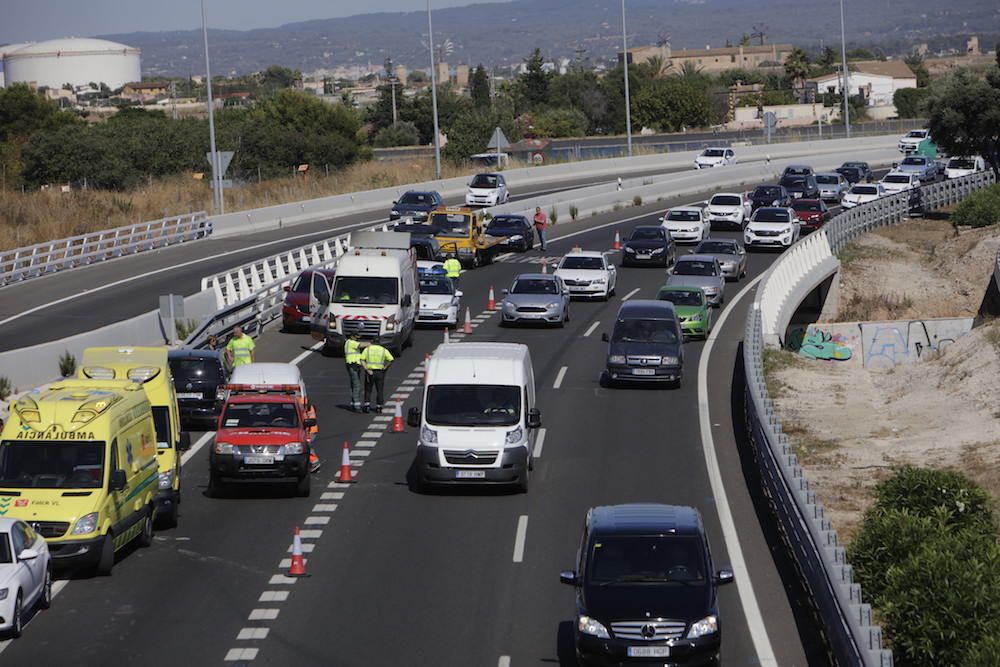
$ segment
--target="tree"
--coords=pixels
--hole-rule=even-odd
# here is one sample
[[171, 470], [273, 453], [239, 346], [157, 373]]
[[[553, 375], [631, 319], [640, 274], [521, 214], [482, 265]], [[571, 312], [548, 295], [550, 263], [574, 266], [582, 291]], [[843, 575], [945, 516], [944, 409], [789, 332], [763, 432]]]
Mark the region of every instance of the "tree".
[[600, 134], [608, 131], [603, 123], [609, 104], [606, 90], [594, 72], [590, 70], [577, 70], [560, 76], [554, 77], [550, 85], [550, 98], [552, 106], [558, 108], [572, 108], [581, 111], [587, 118], [586, 134]]
[[913, 71], [916, 76], [917, 88], [924, 88], [928, 86], [930, 82], [930, 74], [925, 65], [923, 57], [918, 54], [911, 54], [903, 58], [904, 63]]
[[461, 163], [471, 155], [484, 151], [496, 127], [500, 127], [509, 141], [516, 141], [520, 136], [511, 114], [500, 112], [471, 110], [457, 115], [447, 130], [448, 142], [444, 149], [445, 156], [454, 162]]
[[410, 146], [418, 144], [420, 139], [419, 132], [414, 124], [409, 122], [404, 121], [398, 123], [394, 126], [391, 125], [383, 128], [376, 133], [373, 140], [373, 145], [380, 148], [400, 146]]
[[4, 88], [0, 88], [0, 142], [11, 140], [24, 143], [35, 131], [46, 129], [54, 129], [64, 125], [79, 123], [79, 119], [69, 113], [60, 110], [56, 104], [37, 93], [25, 84], [16, 83]]
[[808, 54], [801, 48], [795, 46], [784, 63], [784, 70], [786, 74], [791, 80], [794, 87], [799, 88], [803, 87], [805, 79], [808, 77], [810, 70], [810, 62]]
[[924, 106], [929, 95], [930, 91], [926, 88], [902, 88], [894, 92], [893, 99], [893, 103], [897, 111], [897, 115], [901, 118], [918, 118], [922, 117], [925, 111]]
[[669, 74], [673, 66], [672, 62], [661, 55], [657, 54], [648, 59], [646, 62], [640, 65], [648, 69], [652, 78], [657, 79], [663, 78]]
[[528, 111], [541, 108], [549, 104], [549, 87], [552, 75], [543, 69], [544, 62], [540, 49], [536, 48], [533, 52], [525, 61], [526, 71], [518, 77], [517, 84], [518, 111]]
[[946, 78], [931, 88], [931, 94], [926, 103], [929, 119], [929, 128], [937, 146], [952, 155], [981, 155], [988, 161], [996, 176], [1000, 178], [1000, 78], [1000, 70], [994, 67], [984, 80], [967, 68], [958, 68]]
[[677, 131], [687, 127], [704, 127], [711, 123], [711, 106], [704, 91], [695, 85], [676, 77], [652, 81], [633, 97], [633, 118], [638, 124], [662, 131]]
[[825, 46], [822, 51], [816, 62], [818, 66], [824, 69], [835, 67], [837, 65], [838, 59], [836, 52], [831, 46]]
[[533, 127], [536, 134], [543, 137], [580, 137], [586, 135], [589, 124], [589, 119], [583, 112], [575, 108], [560, 107], [539, 112], [533, 114]]
[[265, 93], [271, 92], [296, 86], [302, 80], [302, 75], [300, 71], [278, 65], [271, 65], [259, 75], [260, 86]]
[[746, 47], [750, 46], [751, 42], [751, 36], [747, 33], [742, 33], [739, 43], [739, 46]]
[[474, 71], [469, 84], [470, 96], [473, 106], [478, 109], [482, 109], [488, 107], [490, 103], [490, 85], [488, 75], [483, 65], [479, 64]]

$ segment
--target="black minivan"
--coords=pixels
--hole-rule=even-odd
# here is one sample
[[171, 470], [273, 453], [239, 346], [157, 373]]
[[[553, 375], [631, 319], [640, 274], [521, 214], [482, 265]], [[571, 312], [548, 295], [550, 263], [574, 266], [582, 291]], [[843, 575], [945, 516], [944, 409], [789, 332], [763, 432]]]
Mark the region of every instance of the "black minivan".
[[168, 352], [168, 361], [173, 379], [182, 425], [199, 427], [214, 431], [223, 402], [223, 394], [221, 387], [228, 382], [228, 375], [220, 351], [191, 349], [175, 349]]
[[679, 320], [673, 304], [668, 301], [650, 300], [630, 300], [621, 305], [610, 338], [606, 332], [601, 339], [609, 343], [605, 372], [601, 376], [601, 386], [608, 386], [618, 381], [667, 382], [679, 387], [682, 378], [683, 364], [683, 337]]
[[657, 504], [626, 504], [591, 508], [587, 514], [575, 570], [561, 572], [560, 581], [576, 588], [575, 649], [580, 666], [659, 665], [719, 665], [722, 632], [717, 587], [734, 581], [731, 570], [715, 570], [701, 517], [695, 508]]

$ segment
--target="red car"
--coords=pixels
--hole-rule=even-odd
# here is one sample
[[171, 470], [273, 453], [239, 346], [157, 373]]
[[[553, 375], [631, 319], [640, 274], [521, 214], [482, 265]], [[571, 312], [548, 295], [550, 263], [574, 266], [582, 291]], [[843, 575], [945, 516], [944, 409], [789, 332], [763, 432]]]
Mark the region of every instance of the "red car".
[[822, 200], [816, 199], [798, 199], [793, 202], [791, 207], [794, 211], [800, 223], [801, 232], [805, 233], [814, 231], [820, 228], [830, 219], [831, 215], [827, 206]]
[[335, 269], [305, 269], [296, 277], [291, 286], [285, 286], [286, 293], [282, 309], [282, 331], [308, 331], [311, 320], [311, 315], [309, 311], [310, 289], [313, 271], [317, 271], [326, 277], [330, 283], [335, 275]]

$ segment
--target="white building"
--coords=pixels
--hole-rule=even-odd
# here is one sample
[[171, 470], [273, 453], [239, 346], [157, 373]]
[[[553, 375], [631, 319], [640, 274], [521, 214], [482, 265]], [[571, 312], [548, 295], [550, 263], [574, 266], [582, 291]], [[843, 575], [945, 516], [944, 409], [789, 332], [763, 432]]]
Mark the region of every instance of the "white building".
[[31, 44], [32, 43], [17, 43], [0, 46], [0, 87], [5, 87], [5, 75], [4, 60], [7, 55], [12, 53]]
[[6, 83], [23, 82], [38, 87], [61, 88], [66, 83], [76, 86], [92, 82], [105, 84], [113, 90], [120, 88], [126, 83], [141, 81], [139, 49], [104, 40], [69, 38], [35, 43], [8, 53], [2, 58]]
[[[849, 64], [849, 96], [863, 95], [871, 107], [888, 106], [893, 105], [893, 96], [896, 90], [917, 87], [916, 76], [910, 68], [902, 61], [863, 61]], [[842, 85], [842, 75], [840, 71], [830, 74], [812, 78], [808, 80], [816, 84], [819, 94], [829, 93], [840, 94]]]

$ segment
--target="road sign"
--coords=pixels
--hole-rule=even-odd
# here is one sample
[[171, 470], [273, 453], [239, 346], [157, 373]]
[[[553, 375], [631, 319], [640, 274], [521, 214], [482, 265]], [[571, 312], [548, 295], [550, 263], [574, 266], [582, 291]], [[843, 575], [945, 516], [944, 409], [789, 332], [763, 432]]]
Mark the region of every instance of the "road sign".
[[777, 124], [777, 118], [774, 112], [766, 111], [763, 116], [764, 125], [769, 128], [775, 128]]
[[[225, 174], [231, 161], [234, 156], [234, 151], [216, 151], [219, 162], [220, 176]], [[212, 163], [212, 159], [211, 152], [206, 152], [206, 161], [211, 165]]]
[[496, 127], [494, 132], [486, 148], [499, 150], [505, 148], [511, 144], [504, 134], [500, 127]]
[[[228, 189], [233, 187], [234, 182], [230, 179], [221, 179], [221, 185], [223, 189]], [[215, 185], [214, 181], [210, 183], [214, 190]]]

